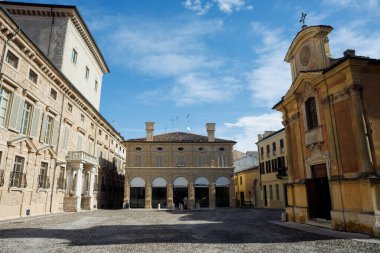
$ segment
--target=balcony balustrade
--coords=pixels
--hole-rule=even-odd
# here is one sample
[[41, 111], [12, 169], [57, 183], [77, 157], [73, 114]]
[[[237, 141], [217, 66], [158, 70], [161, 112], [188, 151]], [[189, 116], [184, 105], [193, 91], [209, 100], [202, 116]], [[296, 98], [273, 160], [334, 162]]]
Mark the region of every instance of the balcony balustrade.
[[67, 156], [66, 159], [67, 161], [72, 162], [79, 162], [86, 163], [94, 165], [98, 165], [98, 161], [99, 162], [97, 158], [85, 152], [81, 151], [70, 151]]

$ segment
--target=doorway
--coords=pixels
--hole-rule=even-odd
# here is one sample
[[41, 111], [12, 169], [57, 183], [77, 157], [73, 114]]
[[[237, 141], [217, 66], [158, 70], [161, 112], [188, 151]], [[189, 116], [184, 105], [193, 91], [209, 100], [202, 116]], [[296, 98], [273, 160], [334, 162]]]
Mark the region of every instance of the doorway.
[[145, 187], [131, 187], [130, 194], [130, 207], [133, 208], [144, 208], [145, 206]]
[[330, 191], [329, 186], [329, 182], [327, 174], [327, 169], [326, 164], [319, 164], [311, 166], [312, 178], [306, 180], [306, 184], [308, 203], [309, 219], [320, 219], [331, 220], [331, 213], [330, 213], [332, 209]]
[[267, 203], [268, 205], [267, 200], [267, 189], [265, 184], [263, 187], [263, 193], [264, 207], [267, 207]]
[[167, 191], [166, 187], [153, 187], [152, 190], [152, 208], [158, 208], [158, 205], [159, 203], [161, 208], [166, 208], [167, 198]]
[[244, 192], [240, 192], [240, 206], [244, 206], [245, 205], [245, 201]]
[[[185, 196], [188, 200], [188, 188], [186, 187], [175, 187], [173, 191], [173, 196], [175, 207], [179, 207], [179, 203], [180, 204], [184, 205], [184, 202]], [[187, 206], [184, 206], [184, 208], [187, 208]]]
[[207, 187], [195, 187], [195, 202], [200, 204], [200, 207], [205, 208], [209, 207], [209, 188]]
[[216, 187], [216, 207], [229, 207], [229, 187]]

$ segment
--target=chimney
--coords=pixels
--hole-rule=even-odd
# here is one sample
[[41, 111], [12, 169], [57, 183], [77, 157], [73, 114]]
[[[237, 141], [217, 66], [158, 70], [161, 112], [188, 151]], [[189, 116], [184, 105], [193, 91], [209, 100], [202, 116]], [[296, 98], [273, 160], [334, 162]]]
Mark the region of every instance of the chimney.
[[152, 142], [153, 140], [153, 135], [155, 122], [145, 122], [146, 128], [146, 141], [148, 141]]
[[215, 142], [215, 125], [217, 124], [213, 123], [207, 123], [206, 126], [207, 131], [208, 135], [208, 141], [211, 142]]
[[352, 49], [348, 49], [343, 53], [344, 55], [344, 57], [351, 57], [356, 55], [355, 52], [356, 51]]

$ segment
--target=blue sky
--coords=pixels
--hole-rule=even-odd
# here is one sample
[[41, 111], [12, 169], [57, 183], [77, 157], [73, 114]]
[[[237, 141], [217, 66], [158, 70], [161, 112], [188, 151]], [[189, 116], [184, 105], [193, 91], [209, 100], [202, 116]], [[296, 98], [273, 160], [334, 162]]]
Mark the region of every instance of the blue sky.
[[277, 130], [281, 128], [281, 115], [270, 108], [285, 94], [291, 83], [290, 68], [283, 60], [291, 41], [300, 28], [299, 20], [302, 12], [307, 12], [306, 25], [330, 25], [335, 28], [329, 37], [332, 56], [340, 57], [347, 48], [356, 49], [357, 54], [374, 58], [380, 58], [380, 0], [311, 0], [297, 1], [213, 0], [63, 0], [45, 2], [50, 3], [76, 5], [90, 28], [110, 67], [111, 73], [104, 76], [100, 111], [121, 133], [126, 139], [146, 136], [144, 121], [156, 121], [156, 134], [174, 131], [189, 131], [205, 135], [205, 123], [216, 122], [216, 137], [237, 140], [236, 149], [243, 151], [256, 150], [257, 134], [267, 130]]

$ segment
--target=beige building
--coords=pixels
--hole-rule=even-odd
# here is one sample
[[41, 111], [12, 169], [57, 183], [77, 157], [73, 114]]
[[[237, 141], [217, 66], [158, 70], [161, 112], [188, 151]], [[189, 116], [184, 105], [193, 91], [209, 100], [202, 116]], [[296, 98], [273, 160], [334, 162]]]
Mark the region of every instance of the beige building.
[[233, 152], [234, 141], [215, 138], [215, 123], [206, 123], [208, 136], [203, 136], [190, 133], [177, 132], [158, 135], [154, 135], [154, 122], [146, 122], [146, 137], [139, 139], [131, 139], [124, 142], [127, 152], [127, 159], [124, 204], [133, 208], [157, 208], [159, 203], [161, 207], [172, 208], [177, 207], [181, 204], [190, 209], [198, 208], [233, 207], [235, 203], [233, 177]]
[[257, 152], [248, 151], [245, 156], [235, 160], [234, 163], [234, 172], [235, 190], [235, 194], [237, 206], [242, 206], [261, 207], [261, 201], [260, 178], [259, 161]]
[[286, 148], [285, 133], [284, 129], [277, 131], [266, 131], [262, 134], [258, 136], [258, 142], [256, 143], [258, 147], [260, 174], [262, 207], [265, 208], [274, 208], [279, 209], [284, 208], [287, 200], [286, 187], [287, 179], [287, 171]]
[[[32, 4], [13, 4], [2, 2], [0, 8], [0, 24], [2, 28], [0, 32], [0, 103], [0, 219], [65, 211], [78, 211], [82, 209], [93, 209], [99, 207], [121, 207], [123, 195], [123, 168], [125, 153], [122, 136], [99, 114], [96, 102], [89, 101], [71, 81], [53, 59], [55, 54], [66, 52], [67, 47], [62, 51], [59, 43], [51, 43], [49, 57], [36, 39], [29, 36], [30, 29], [19, 24], [17, 20], [25, 18], [32, 22], [51, 17], [66, 17], [80, 36], [71, 49], [78, 47], [86, 47], [94, 54], [89, 58], [87, 54], [77, 55], [77, 58], [63, 57], [62, 63], [76, 65], [75, 59], [85, 62], [101, 56], [96, 45], [75, 7]], [[104, 58], [95, 61], [98, 69], [105, 68]], [[86, 70], [78, 67], [78, 76], [86, 77]], [[101, 83], [101, 75], [96, 77]], [[95, 77], [90, 75], [92, 83]]]
[[367, 57], [356, 56], [354, 50], [346, 50], [341, 58], [333, 59], [330, 55], [328, 34], [334, 29], [330, 26], [306, 26], [299, 31], [289, 48], [285, 59], [291, 66], [293, 81], [289, 89], [279, 103], [273, 107], [282, 112], [286, 135], [288, 156], [289, 177], [288, 188], [288, 205], [286, 212], [288, 220], [303, 223], [321, 223], [334, 229], [365, 233], [379, 237], [380, 233], [380, 104], [379, 96], [380, 60]]

